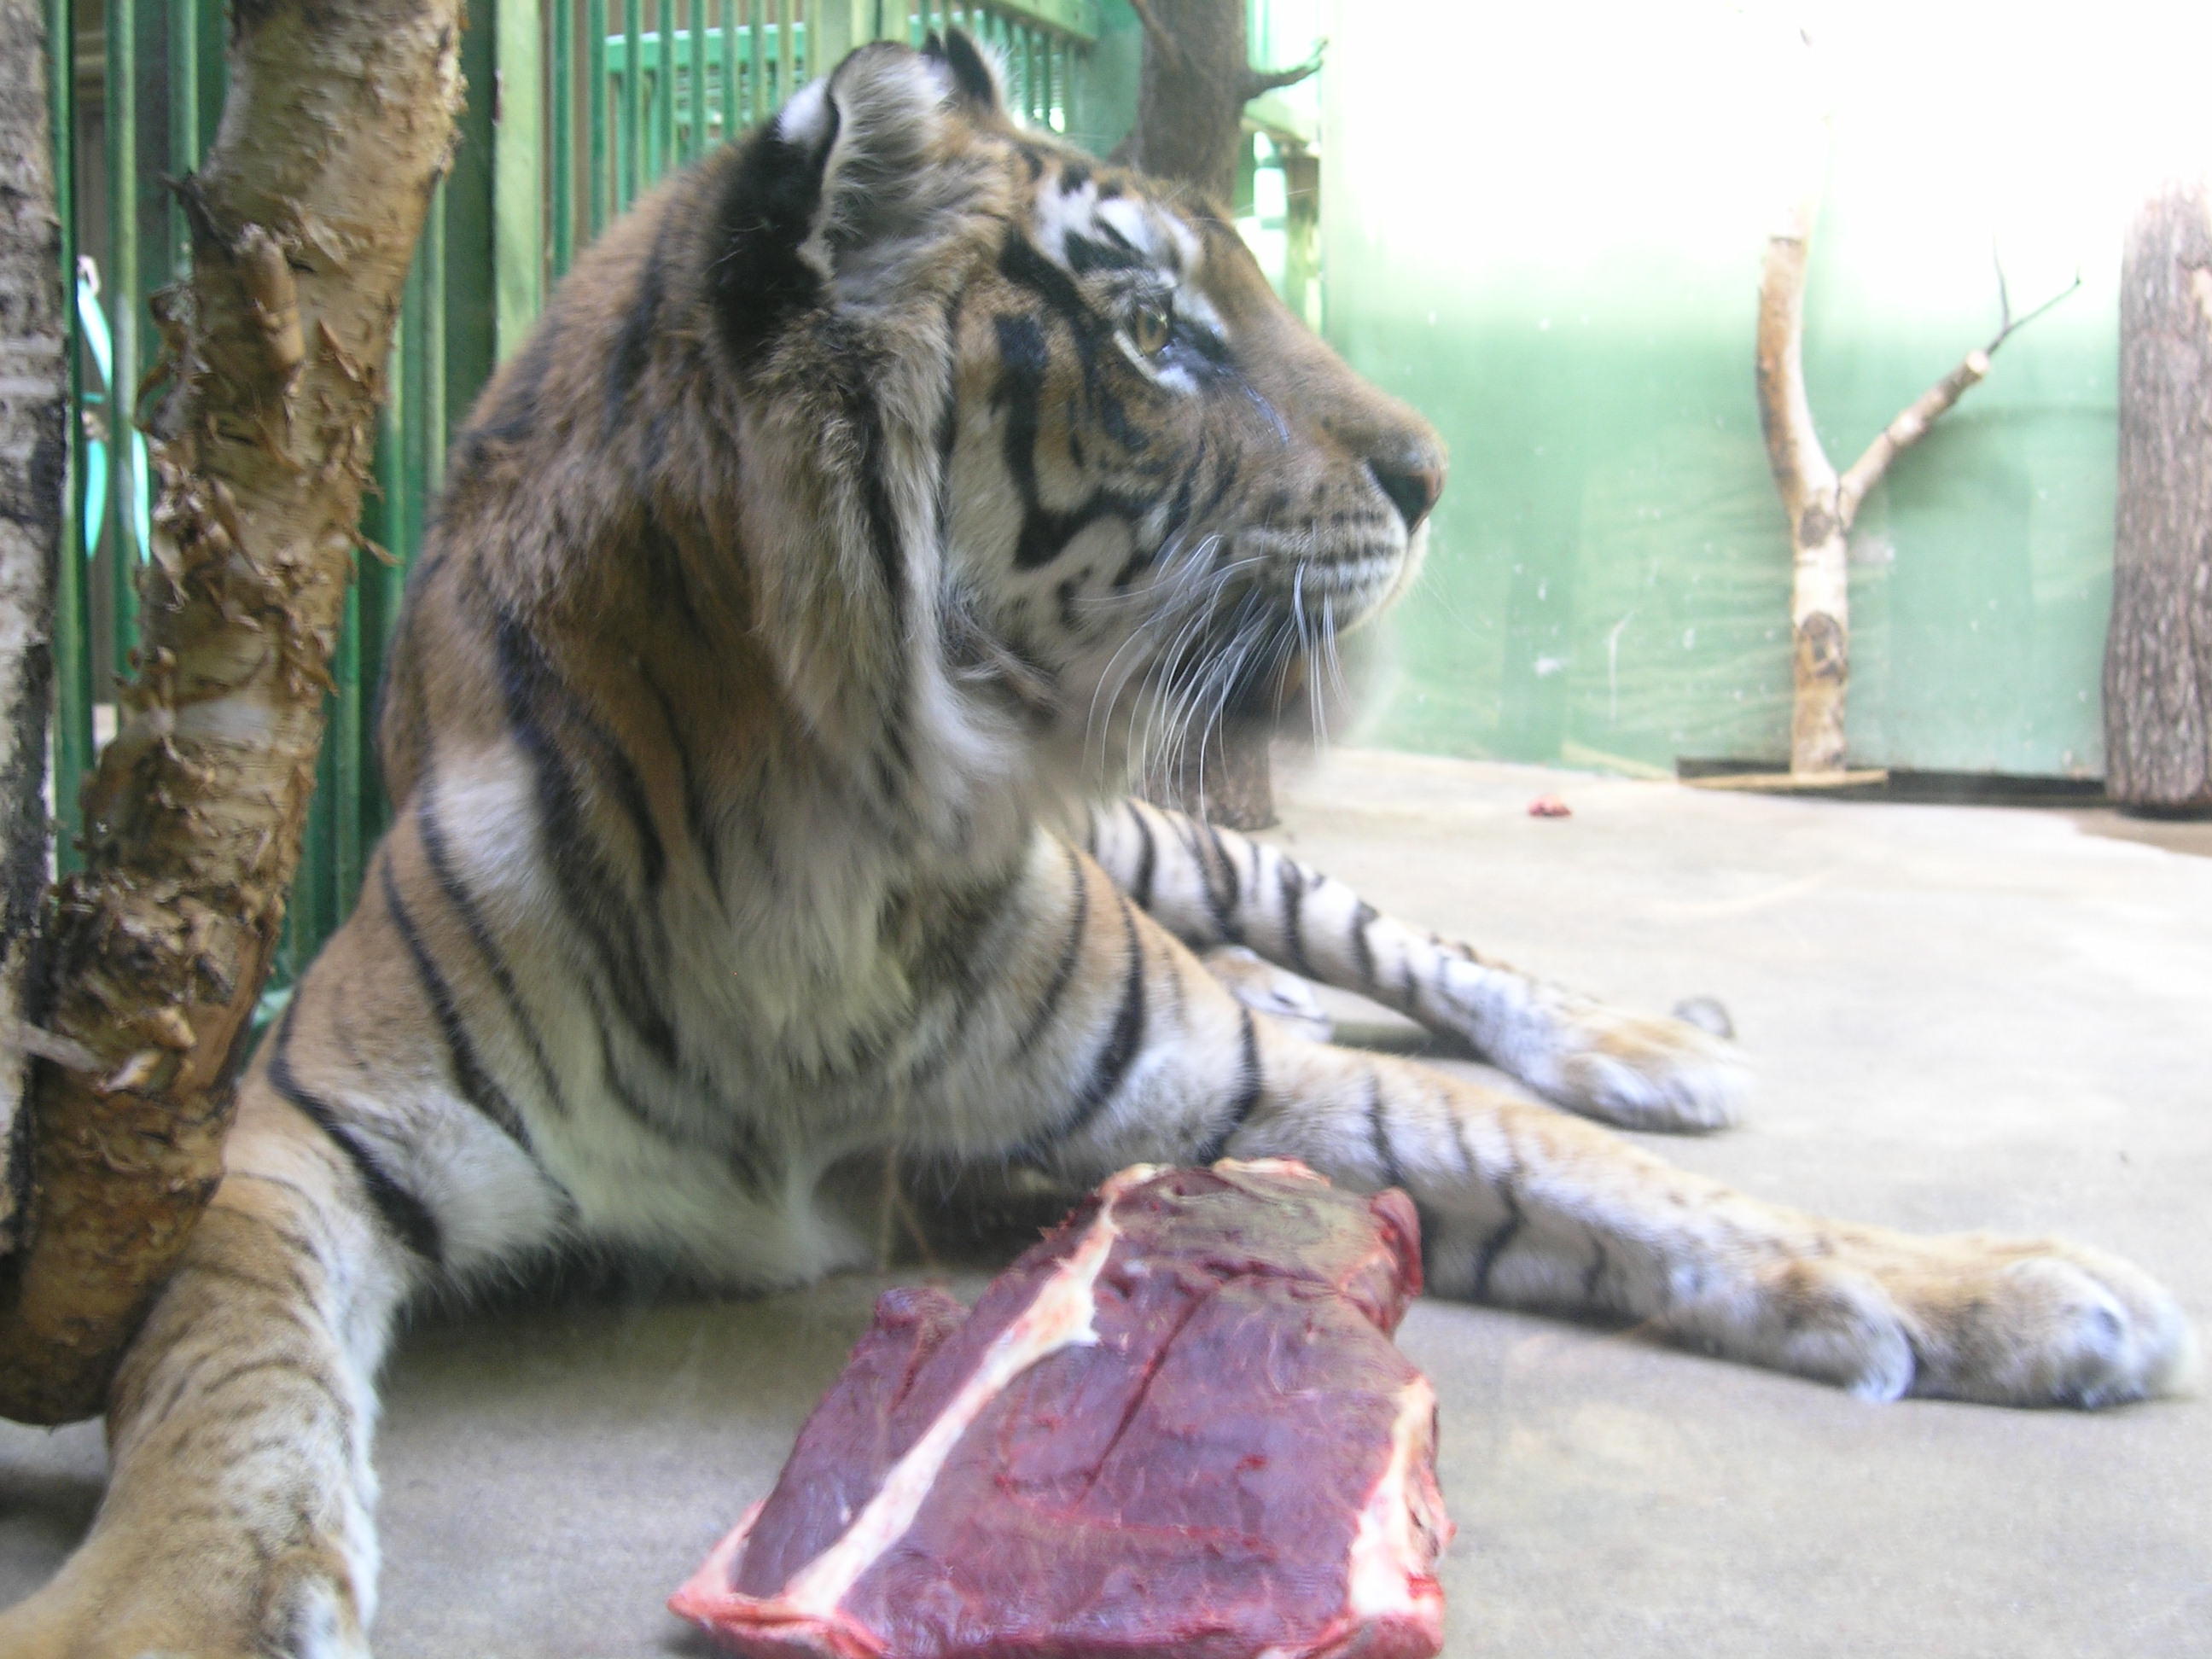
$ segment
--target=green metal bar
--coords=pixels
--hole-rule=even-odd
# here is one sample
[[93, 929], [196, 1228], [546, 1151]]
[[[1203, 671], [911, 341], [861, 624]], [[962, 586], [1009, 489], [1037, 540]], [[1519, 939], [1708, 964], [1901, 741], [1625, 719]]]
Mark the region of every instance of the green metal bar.
[[574, 113], [575, 84], [574, 69], [574, 0], [551, 0], [550, 82], [548, 113], [550, 209], [550, 249], [551, 276], [556, 280], [568, 270], [574, 252]]
[[691, 54], [689, 82], [690, 106], [690, 143], [687, 159], [695, 161], [706, 153], [710, 141], [708, 56], [708, 33], [706, 0], [689, 0]]
[[[517, 349], [543, 307], [547, 240], [544, 223], [541, 25], [538, 0], [493, 0], [494, 70], [501, 90], [492, 125], [491, 230], [492, 355], [495, 362]], [[443, 295], [442, 279], [435, 292]]]
[[777, 71], [772, 104], [778, 108], [789, 99], [793, 92], [795, 54], [794, 0], [779, 0], [776, 47], [777, 56]]
[[725, 140], [732, 137], [745, 123], [739, 100], [739, 81], [738, 68], [741, 35], [738, 0], [720, 0], [723, 34], [721, 56], [723, 134]]
[[76, 242], [74, 65], [75, 9], [73, 0], [47, 0], [48, 73], [53, 187], [59, 224], [58, 258], [68, 396], [64, 432], [64, 483], [58, 545], [52, 639], [55, 663], [53, 767], [56, 866], [64, 874], [81, 867], [81, 787], [92, 759], [90, 618], [88, 614], [82, 535], [83, 498], [83, 386], [76, 286]]
[[137, 217], [139, 175], [137, 112], [137, 33], [134, 0], [106, 0], [106, 105], [110, 247], [106, 288], [112, 341], [112, 369], [107, 411], [111, 453], [111, 582], [112, 595], [112, 669], [124, 672], [136, 641], [137, 529], [133, 504], [141, 474], [132, 439], [138, 371], [137, 337], [141, 287]]
[[413, 526], [419, 532], [425, 507], [440, 484], [448, 438], [447, 398], [447, 188], [442, 180], [433, 195], [417, 257], [423, 276], [423, 295], [420, 392], [412, 434], [419, 448], [419, 486], [412, 504]]
[[[362, 672], [360, 593], [349, 592], [332, 665], [338, 694], [324, 746], [331, 756], [335, 798], [332, 803], [331, 873], [338, 918], [349, 912], [358, 892], [362, 866], [365, 759], [363, 750], [364, 707], [368, 690]], [[356, 562], [366, 562], [368, 556], [357, 554]]]
[[765, 33], [763, 24], [763, 15], [768, 0], [748, 0], [748, 44], [750, 77], [747, 118], [748, 125], [757, 125], [765, 113]]
[[[372, 687], [380, 684], [404, 580], [404, 562], [411, 552], [403, 484], [405, 460], [404, 423], [408, 412], [406, 363], [409, 346], [407, 319], [416, 283], [411, 274], [401, 320], [396, 330], [386, 376], [388, 394], [378, 418], [374, 465], [380, 489], [365, 505], [364, 532], [386, 552], [385, 559], [373, 557], [362, 567], [356, 583], [361, 617], [359, 631], [364, 683]], [[372, 844], [389, 822], [389, 806], [380, 787], [365, 792], [361, 832], [365, 844]], [[363, 731], [364, 765], [374, 776], [374, 732]]]
[[1098, 0], [987, 0], [988, 9], [1004, 18], [1024, 24], [1038, 26], [1062, 37], [1087, 44], [1096, 41], [1102, 29]]
[[675, 0], [657, 0], [658, 52], [654, 88], [658, 118], [658, 132], [656, 178], [674, 169], [678, 164]]
[[639, 192], [641, 182], [642, 125], [641, 75], [641, 0], [623, 0], [625, 48], [620, 98], [622, 131], [622, 182], [618, 207], [626, 210]]
[[[167, 173], [179, 178], [197, 168], [201, 155], [200, 139], [198, 0], [168, 0], [167, 74], [169, 122]], [[179, 279], [190, 276], [190, 230], [179, 195], [171, 191], [167, 214], [172, 273]]]
[[589, 233], [595, 240], [608, 222], [610, 172], [611, 162], [609, 126], [607, 51], [607, 0], [586, 0], [586, 99], [590, 163]]
[[225, 6], [216, 0], [195, 0], [194, 7], [198, 74], [196, 98], [198, 112], [198, 123], [197, 157], [204, 157], [216, 135], [228, 83], [226, 57], [228, 22]]

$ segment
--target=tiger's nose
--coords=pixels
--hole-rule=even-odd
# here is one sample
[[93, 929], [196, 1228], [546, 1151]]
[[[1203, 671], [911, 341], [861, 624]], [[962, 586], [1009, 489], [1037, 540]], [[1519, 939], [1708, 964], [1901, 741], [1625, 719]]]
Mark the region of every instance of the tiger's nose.
[[1434, 507], [1444, 485], [1445, 471], [1440, 457], [1427, 453], [1411, 453], [1389, 459], [1370, 458], [1366, 464], [1379, 489], [1391, 501], [1405, 522], [1409, 533], [1417, 529]]

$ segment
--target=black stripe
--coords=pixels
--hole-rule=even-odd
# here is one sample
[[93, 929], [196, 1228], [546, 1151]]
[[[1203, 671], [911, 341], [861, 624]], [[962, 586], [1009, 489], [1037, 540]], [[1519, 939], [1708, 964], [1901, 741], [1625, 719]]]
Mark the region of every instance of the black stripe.
[[1322, 977], [1316, 972], [1306, 951], [1303, 929], [1302, 905], [1307, 890], [1303, 872], [1291, 860], [1285, 857], [1279, 861], [1279, 889], [1283, 906], [1283, 924], [1286, 951], [1292, 967], [1307, 980], [1318, 981]]
[[393, 861], [389, 848], [379, 867], [381, 893], [390, 916], [403, 941], [449, 1053], [457, 1089], [463, 1099], [501, 1128], [527, 1153], [532, 1143], [522, 1116], [495, 1079], [485, 1070], [460, 1014], [448, 981], [434, 962], [400, 896], [392, 870]]
[[1012, 1052], [1014, 1058], [1024, 1057], [1040, 1040], [1064, 997], [1079, 962], [1089, 923], [1088, 888], [1081, 860], [1070, 849], [1069, 860], [1075, 893], [1074, 909], [1066, 944], [1044, 993]]
[[1113, 1100], [1141, 1048], [1146, 1012], [1144, 976], [1146, 963], [1134, 911], [1125, 901], [1121, 905], [1128, 951], [1128, 962], [1121, 1001], [1107, 1036], [1077, 1097], [1073, 1109], [1048, 1133], [1043, 1144], [1064, 1143], [1082, 1134]]
[[667, 731], [670, 747], [677, 765], [688, 834], [703, 864], [719, 908], [722, 902], [720, 837], [698, 777], [698, 770], [684, 738], [674, 702], [647, 662], [640, 662], [641, 677], [656, 701]]
[[554, 702], [558, 717], [592, 752], [602, 778], [629, 820], [637, 844], [641, 875], [649, 895], [660, 888], [667, 869], [665, 851], [641, 773], [628, 750], [588, 708], [562, 676], [538, 643], [502, 610], [500, 619], [502, 667], [511, 661], [527, 662], [529, 684]]
[[1228, 1115], [1212, 1137], [1192, 1156], [1192, 1164], [1206, 1167], [1225, 1155], [1231, 1142], [1255, 1113], [1264, 1094], [1264, 1079], [1259, 1058], [1255, 1022], [1250, 1008], [1239, 1006], [1241, 1048], [1238, 1091], [1231, 1104]]
[[1150, 263], [1145, 257], [1127, 245], [1097, 239], [1072, 231], [1064, 238], [1064, 249], [1068, 267], [1079, 276], [1086, 276], [1099, 270], [1123, 270], [1146, 268]]
[[351, 1164], [387, 1231], [414, 1252], [436, 1267], [443, 1264], [442, 1230], [430, 1207], [384, 1170], [364, 1146], [340, 1125], [336, 1109], [298, 1083], [289, 1050], [300, 993], [296, 991], [277, 1026], [267, 1075], [280, 1096], [313, 1121]]
[[1376, 985], [1376, 965], [1372, 950], [1366, 936], [1368, 927], [1378, 919], [1378, 913], [1371, 905], [1361, 900], [1356, 906], [1349, 934], [1349, 942], [1355, 961], [1359, 990], [1371, 990]]
[[1504, 1182], [1496, 1188], [1506, 1208], [1506, 1218], [1485, 1238], [1478, 1251], [1473, 1296], [1478, 1300], [1488, 1297], [1491, 1277], [1496, 1263], [1525, 1225], [1525, 1217], [1510, 1184], [1517, 1176], [1517, 1169], [1509, 1171]]
[[841, 118], [834, 100], [829, 104], [829, 131], [812, 154], [785, 140], [772, 120], [763, 127], [727, 166], [708, 255], [707, 288], [723, 344], [740, 368], [749, 364], [787, 320], [819, 299], [822, 279], [799, 254], [821, 198], [826, 162]]
[[[611, 441], [621, 428], [630, 402], [648, 368], [665, 298], [667, 250], [678, 215], [675, 210], [680, 204], [667, 203], [637, 283], [635, 295], [617, 331], [608, 358], [603, 416], [605, 437]], [[656, 461], [658, 455], [649, 453], [645, 459]]]
[[1390, 1140], [1386, 1121], [1383, 1085], [1380, 1073], [1370, 1068], [1368, 1074], [1369, 1095], [1366, 1110], [1370, 1136], [1379, 1165], [1384, 1176], [1386, 1186], [1404, 1188], [1407, 1185], [1404, 1171], [1399, 1163]]
[[558, 1112], [567, 1112], [566, 1102], [536, 1024], [529, 1013], [507, 963], [473, 897], [453, 868], [443, 828], [434, 811], [431, 786], [427, 781], [417, 790], [415, 817], [428, 866], [444, 897], [461, 920], [523, 1038], [543, 1084], [547, 1102]]
[[[1241, 874], [1217, 828], [1203, 819], [1193, 817], [1192, 823], [1206, 846], [1197, 848], [1199, 863], [1209, 903], [1222, 936], [1230, 944], [1244, 945], [1246, 937], [1236, 915], [1241, 894]], [[1223, 882], [1222, 889], [1217, 893], [1212, 878], [1214, 860], [1219, 862]]]
[[1592, 1261], [1586, 1268], [1582, 1277], [1582, 1290], [1585, 1303], [1594, 1304], [1598, 1303], [1598, 1292], [1603, 1278], [1610, 1265], [1609, 1256], [1601, 1237], [1594, 1240], [1595, 1252]]
[[[590, 939], [592, 959], [601, 969], [614, 1001], [648, 1048], [672, 1069], [678, 1057], [676, 1035], [656, 993], [657, 970], [666, 963], [666, 951], [649, 950], [637, 934], [637, 924], [653, 925], [653, 909], [640, 905], [601, 854], [599, 838], [586, 820], [581, 793], [559, 744], [540, 718], [538, 702], [542, 690], [566, 696], [536, 644], [516, 620], [501, 609], [495, 617], [495, 647], [507, 716], [516, 740], [532, 765], [540, 816], [539, 836], [565, 908]], [[640, 843], [640, 859], [652, 884], [665, 867], [665, 855], [648, 816], [632, 819], [648, 839]], [[625, 772], [641, 806], [642, 787], [618, 750], [617, 794]], [[570, 706], [572, 723], [586, 718]]]
[[878, 752], [880, 787], [887, 798], [900, 794], [913, 769], [902, 713], [907, 699], [907, 664], [903, 651], [910, 603], [902, 539], [890, 490], [887, 442], [880, 411], [872, 402], [857, 394], [849, 400], [848, 416], [860, 434], [859, 485], [869, 546], [876, 562], [889, 615], [886, 637], [901, 648], [880, 697], [881, 732], [878, 741], [889, 753]]
[[1131, 886], [1131, 891], [1139, 905], [1148, 910], [1152, 908], [1157, 868], [1158, 847], [1156, 838], [1144, 810], [1133, 799], [1124, 804], [1139, 832], [1141, 846], [1139, 863]]
[[680, 547], [657, 516], [648, 512], [647, 524], [639, 542], [640, 568], [649, 603], [657, 611], [671, 611], [695, 639], [712, 644], [711, 637], [696, 607]]
[[998, 269], [1007, 280], [1027, 289], [1043, 300], [1079, 337], [1106, 332], [1106, 324], [1090, 309], [1071, 276], [1043, 254], [1018, 231], [1011, 229], [1002, 246]]

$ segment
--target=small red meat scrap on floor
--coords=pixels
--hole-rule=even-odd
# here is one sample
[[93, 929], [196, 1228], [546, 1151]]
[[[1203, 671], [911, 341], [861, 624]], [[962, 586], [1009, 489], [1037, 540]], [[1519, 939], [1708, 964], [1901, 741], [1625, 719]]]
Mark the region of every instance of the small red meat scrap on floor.
[[1529, 816], [1547, 818], [1563, 818], [1571, 816], [1571, 809], [1564, 800], [1554, 795], [1547, 794], [1537, 798], [1528, 805], [1528, 812]]
[[767, 1659], [1429, 1659], [1442, 1650], [1442, 1595], [1433, 1565], [1451, 1532], [1434, 1479], [1435, 1394], [1389, 1339], [1420, 1285], [1418, 1218], [1404, 1194], [1347, 1194], [1294, 1161], [1263, 1160], [1198, 1170], [1136, 1166], [1113, 1177], [989, 1286], [972, 1313], [933, 1289], [888, 1291], [842, 1376], [806, 1423], [781, 1477], [669, 1603], [744, 1655]]

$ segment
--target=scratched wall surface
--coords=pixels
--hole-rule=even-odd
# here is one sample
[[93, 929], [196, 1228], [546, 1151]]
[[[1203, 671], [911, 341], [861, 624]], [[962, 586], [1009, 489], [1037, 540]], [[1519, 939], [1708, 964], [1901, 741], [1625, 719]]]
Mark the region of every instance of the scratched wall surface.
[[[1990, 380], [1971, 393], [1868, 501], [1852, 544], [1852, 762], [1922, 769], [2089, 777], [2102, 769], [2098, 691], [2111, 577], [2118, 246], [2144, 168], [2171, 151], [2166, 111], [2194, 107], [2174, 78], [2212, 45], [2212, 22], [2125, 3], [2062, 32], [1991, 0], [1866, 0], [1827, 10], [1709, 0], [1506, 8], [1335, 0], [1325, 76], [1324, 228], [1328, 333], [1356, 366], [1431, 414], [1455, 456], [1426, 576], [1396, 621], [1395, 682], [1368, 727], [1370, 741], [1429, 752], [1671, 769], [1679, 757], [1775, 760], [1787, 750], [1788, 545], [1764, 462], [1750, 370], [1759, 264], [1766, 228], [1822, 143], [1808, 110], [1835, 110], [1808, 312], [1808, 376], [1821, 436], [1838, 466], [1996, 325], [1996, 252], [2022, 311], [2082, 276], [2081, 289], [2003, 349]], [[1804, 18], [1820, 49], [1810, 79], [1796, 26]]]

